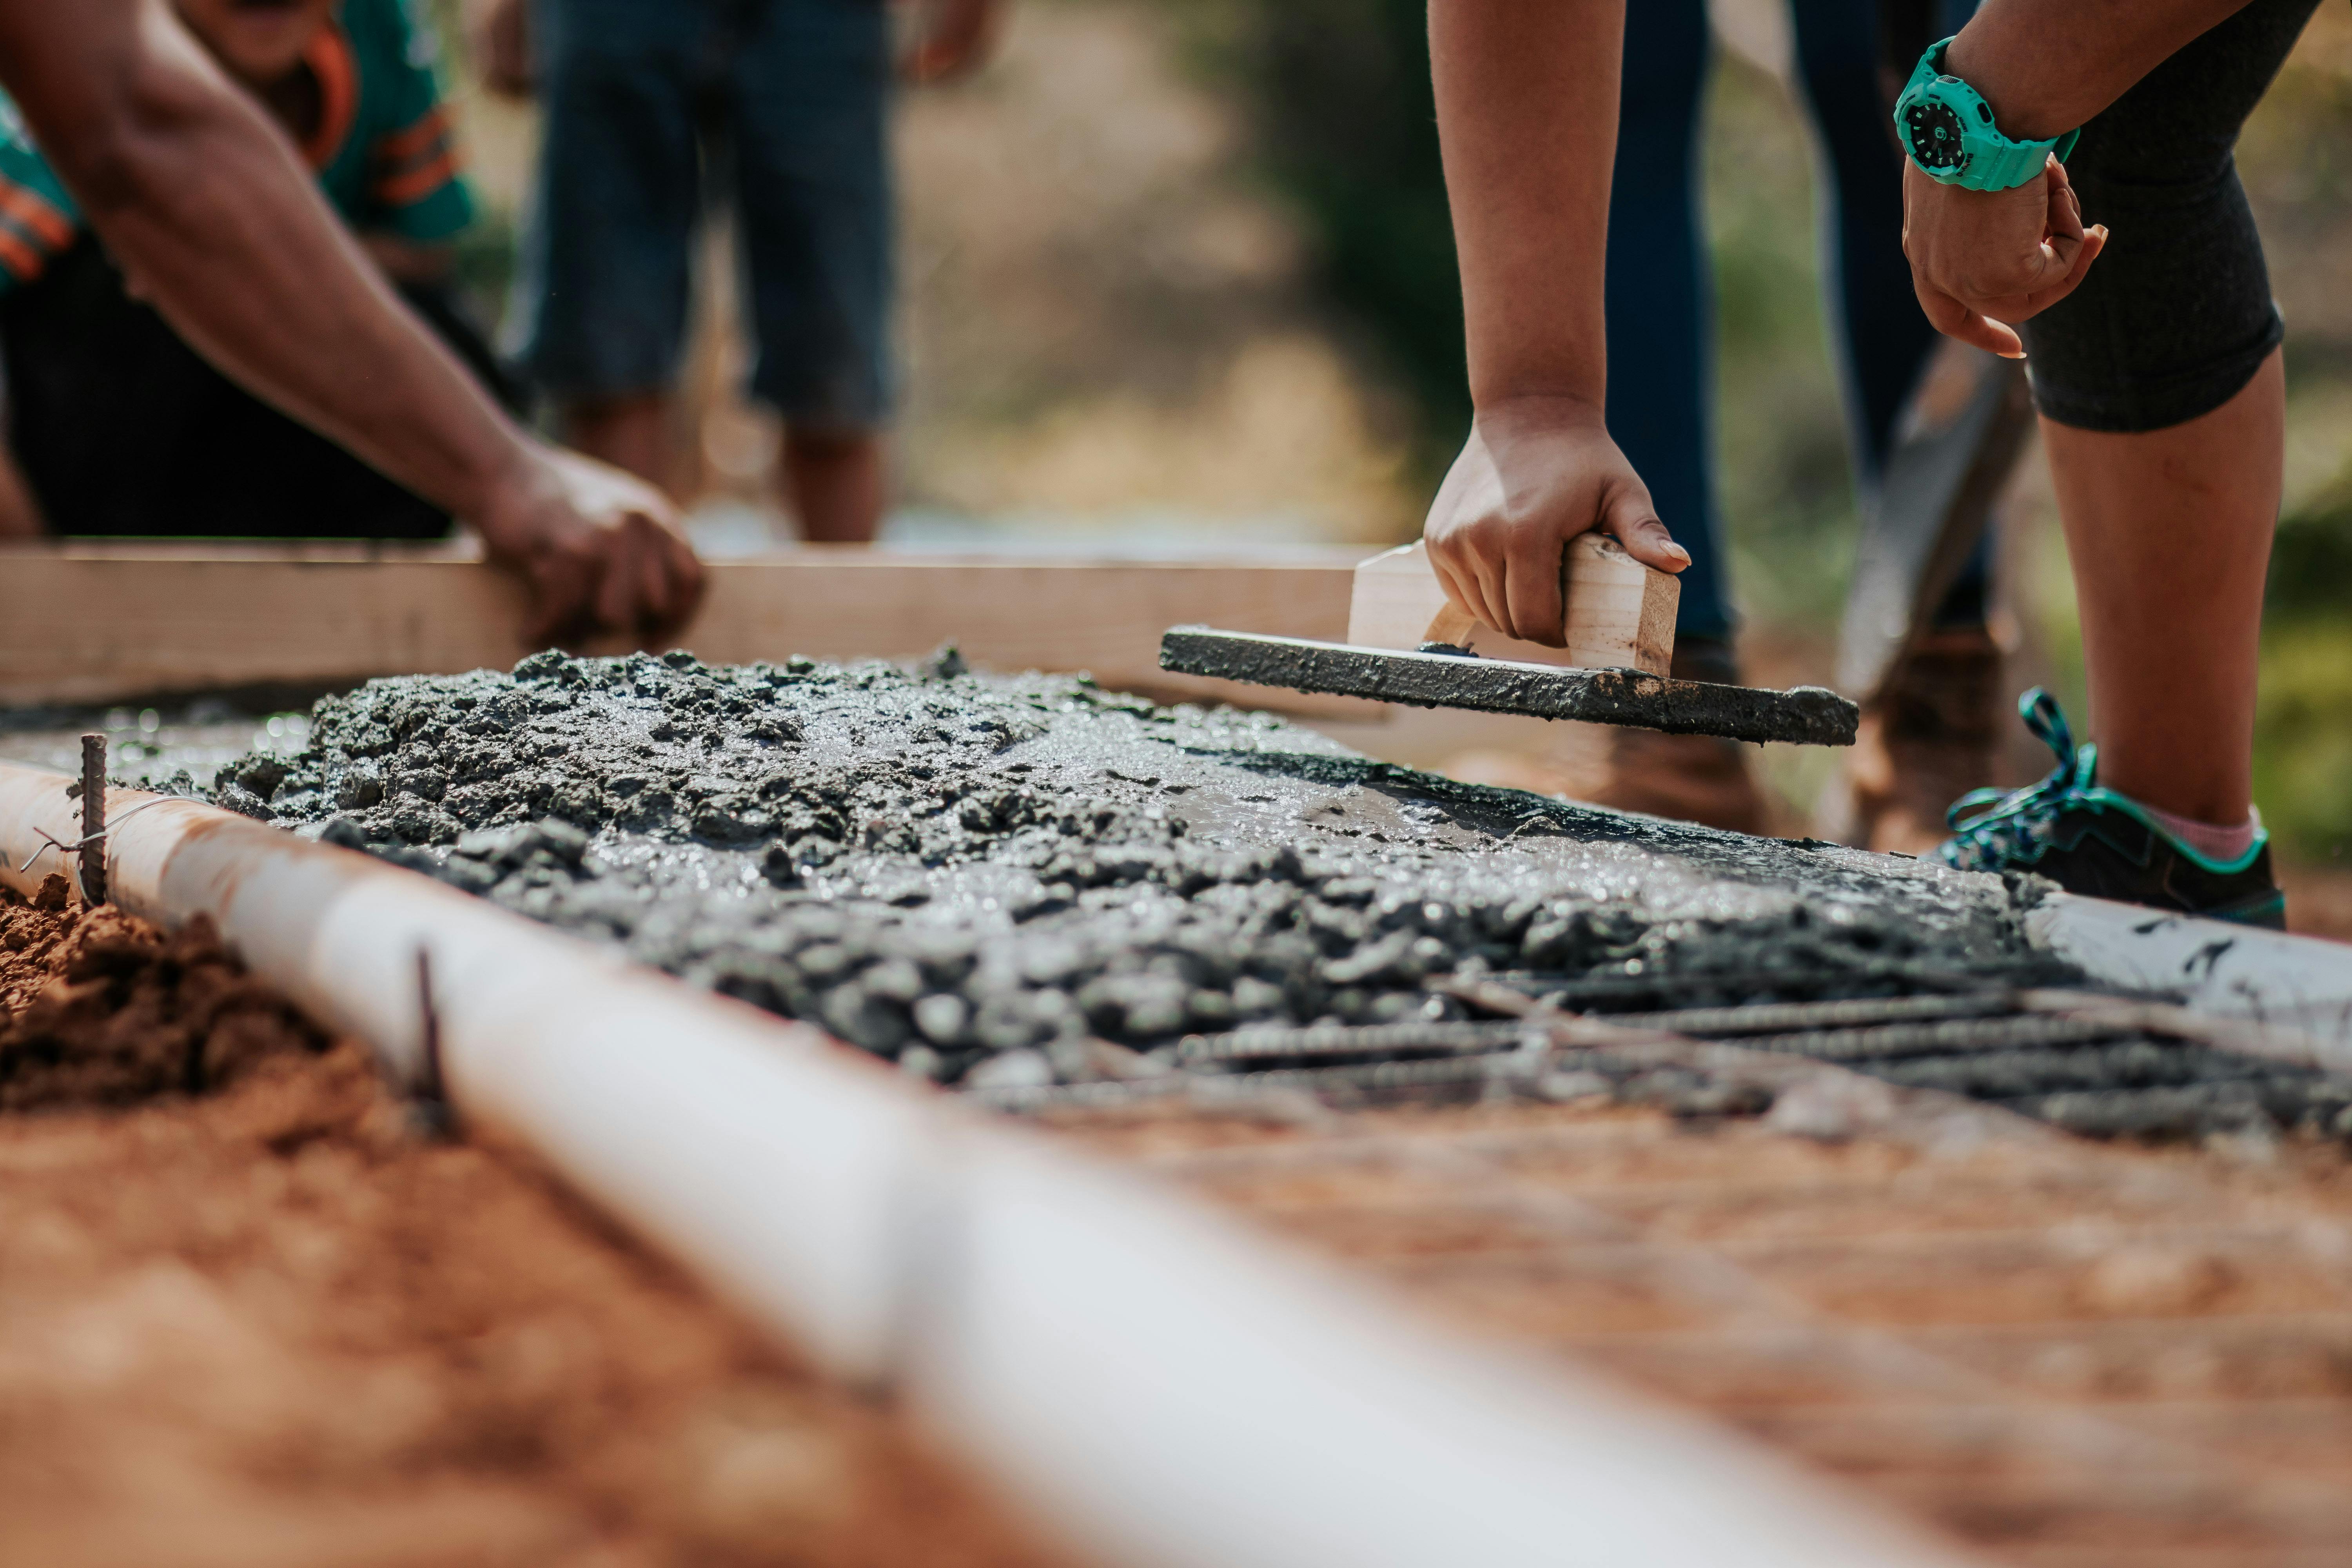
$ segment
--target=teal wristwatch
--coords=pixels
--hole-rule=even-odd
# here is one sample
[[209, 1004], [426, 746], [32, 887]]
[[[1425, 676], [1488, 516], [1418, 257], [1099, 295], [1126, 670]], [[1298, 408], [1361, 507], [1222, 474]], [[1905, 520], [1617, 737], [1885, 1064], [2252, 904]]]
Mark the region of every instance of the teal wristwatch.
[[2003, 191], [2024, 184], [2039, 174], [2053, 152], [2063, 163], [2080, 136], [2079, 129], [2046, 141], [2018, 142], [2002, 135], [1995, 126], [1991, 107], [1965, 81], [1944, 71], [1945, 54], [1952, 39], [1947, 38], [1926, 50], [1898, 100], [1894, 117], [1897, 138], [1913, 163], [1932, 180], [1977, 191]]

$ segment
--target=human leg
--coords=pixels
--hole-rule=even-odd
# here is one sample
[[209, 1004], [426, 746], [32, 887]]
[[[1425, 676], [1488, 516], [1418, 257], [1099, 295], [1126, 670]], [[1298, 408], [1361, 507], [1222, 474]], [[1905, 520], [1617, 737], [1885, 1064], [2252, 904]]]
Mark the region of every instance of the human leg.
[[675, 468], [672, 433], [674, 400], [667, 392], [649, 392], [612, 396], [576, 395], [562, 404], [559, 414], [563, 441], [579, 451], [628, 471], [658, 486], [668, 487]]
[[751, 388], [786, 420], [782, 479], [805, 539], [847, 542], [871, 542], [884, 510], [882, 430], [893, 392], [887, 331], [891, 279], [892, 214], [887, 139], [887, 33], [883, 8], [866, 0], [772, 0], [752, 14], [734, 52], [727, 101], [748, 301], [759, 349]]
[[2074, 296], [2027, 325], [2025, 342], [2076, 580], [2102, 782], [2149, 805], [2210, 824], [2233, 825], [2246, 820], [2261, 600], [2283, 479], [2284, 382], [2278, 351], [2284, 327], [2273, 305], [2258, 234], [2233, 165], [2235, 138], [2315, 9], [2313, 0], [2258, 0], [2168, 59], [2090, 125], [2069, 167], [2087, 212], [2108, 226], [2114, 247]]
[[1712, 289], [1702, 242], [1696, 163], [1698, 126], [1711, 41], [1703, 0], [1646, 0], [1628, 8], [1618, 133], [1609, 214], [1605, 286], [1609, 363], [1606, 417], [1612, 436], [1650, 488], [1659, 515], [1693, 558], [1681, 574], [1677, 638], [1727, 641], [1732, 631], [1712, 443]]
[[2180, 425], [2148, 432], [2089, 431], [2046, 419], [2042, 422], [2076, 582], [2089, 693], [2089, 729], [2098, 741], [2100, 782], [2151, 807], [2210, 825], [2245, 823], [2251, 811], [2251, 763], [2262, 607], [2273, 529], [2281, 501], [2284, 399], [2281, 354], [2274, 349], [2246, 384], [2220, 407]]
[[520, 370], [556, 405], [562, 435], [575, 447], [660, 485], [670, 479], [668, 391], [676, 376], [687, 323], [690, 239], [699, 215], [698, 154], [692, 100], [708, 34], [703, 5], [693, 0], [539, 0], [533, 14], [542, 74], [545, 140], [526, 225], [517, 293]]
[[791, 427], [786, 432], [782, 459], [784, 485], [803, 539], [813, 542], [871, 543], [883, 510], [886, 479], [882, 438], [871, 430], [837, 434]]
[[[1682, 679], [1737, 684], [1727, 565], [1715, 475], [1711, 278], [1703, 240], [1697, 175], [1697, 132], [1712, 44], [1703, 0], [1646, 0], [1628, 8], [1606, 260], [1605, 300], [1610, 358], [1606, 416], [1612, 437], [1649, 485], [1660, 515], [1692, 557], [1681, 574], [1674, 674]], [[1622, 728], [1610, 732], [1594, 754], [1548, 758], [1537, 786], [1617, 807], [1741, 831], [1762, 831], [1765, 810], [1744, 750], [1735, 742]]]
[[1902, 159], [1889, 132], [1889, 104], [1882, 84], [1879, 0], [1790, 0], [1799, 79], [1832, 179], [1822, 202], [1824, 260], [1832, 323], [1857, 479], [1863, 489], [1874, 484], [1893, 447], [1895, 425], [1939, 340], [1918, 307], [1902, 247]]
[[2170, 58], [2087, 126], [2068, 168], [2088, 217], [2109, 226], [2110, 247], [2074, 293], [2021, 331], [2077, 581], [2095, 750], [2062, 747], [2059, 773], [1969, 821], [1942, 855], [1960, 865], [2032, 867], [2082, 890], [2271, 922], [2278, 917], [2264, 838], [2251, 815], [2250, 766], [2261, 601], [2283, 474], [2283, 324], [2271, 300], [2259, 237], [2232, 163], [2236, 137], [2315, 7], [2312, 0], [2257, 0]]
[[[1833, 344], [1845, 408], [1856, 489], [1866, 497], [1874, 490], [1895, 447], [1898, 420], [1929, 374], [1941, 341], [1917, 306], [1902, 247], [1901, 157], [1889, 132], [1886, 61], [1956, 29], [1971, 5], [1890, 5], [1884, 0], [1791, 0], [1799, 79], [1832, 177], [1823, 200], [1822, 249]], [[2001, 655], [1985, 626], [1990, 551], [1980, 545], [1912, 650], [1865, 709], [1860, 737], [1819, 805], [1818, 832], [1867, 847], [1918, 854], [1942, 841], [1945, 806], [1993, 774], [1998, 749]]]

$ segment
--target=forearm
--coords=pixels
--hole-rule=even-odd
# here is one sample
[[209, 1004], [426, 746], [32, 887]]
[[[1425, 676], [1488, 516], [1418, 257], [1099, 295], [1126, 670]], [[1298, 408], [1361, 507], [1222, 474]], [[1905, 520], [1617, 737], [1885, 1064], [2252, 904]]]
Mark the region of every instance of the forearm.
[[1581, 403], [1598, 415], [1604, 398], [1606, 374], [1603, 278], [1608, 201], [1615, 137], [1625, 0], [1430, 0], [1431, 47], [1442, 149], [1461, 271], [1471, 392], [1480, 409], [1517, 399], [1553, 398]]
[[456, 360], [420, 328], [326, 205], [287, 143], [246, 96], [232, 87], [156, 0], [85, 0], [51, 11], [47, 0], [0, 0], [0, 77], [131, 281], [199, 352], [253, 391], [458, 515], [477, 521], [526, 461], [526, 442]]
[[2013, 139], [2030, 141], [2057, 137], [2087, 122], [2178, 49], [2243, 7], [2247, 0], [1986, 0], [1947, 53], [1947, 69], [1972, 86], [1994, 110], [2000, 131]]

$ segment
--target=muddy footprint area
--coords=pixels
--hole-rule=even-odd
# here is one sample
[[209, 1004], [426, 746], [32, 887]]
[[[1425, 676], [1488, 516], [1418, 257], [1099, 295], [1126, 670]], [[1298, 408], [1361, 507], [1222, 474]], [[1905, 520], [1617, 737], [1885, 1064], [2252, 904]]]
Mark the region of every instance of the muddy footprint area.
[[354, 1043], [331, 1041], [240, 970], [202, 928], [168, 935], [114, 909], [82, 911], [55, 880], [36, 900], [0, 902], [0, 1561], [85, 1568], [128, 1565], [801, 1564], [991, 1568], [1055, 1561], [885, 1412], [835, 1391], [584, 1209], [518, 1151], [430, 1137]]
[[1462, 1004], [1425, 988], [1429, 976], [1515, 973], [1669, 984], [1693, 999], [1871, 994], [1942, 978], [2045, 971], [2019, 919], [2031, 888], [1803, 842], [1760, 840], [1599, 811], [1377, 763], [1268, 714], [1155, 705], [1068, 677], [975, 675], [949, 649], [925, 664], [707, 666], [683, 653], [602, 659], [537, 654], [506, 673], [381, 680], [318, 704], [297, 750], [260, 750], [220, 770], [214, 798], [246, 814], [416, 868], [528, 915], [619, 945], [640, 961], [824, 1028], [924, 1078], [967, 1088], [1079, 1080], [1100, 1069], [1102, 1044], [1164, 1061], [1182, 1036], [1253, 1025], [1363, 1025], [1461, 1018]]

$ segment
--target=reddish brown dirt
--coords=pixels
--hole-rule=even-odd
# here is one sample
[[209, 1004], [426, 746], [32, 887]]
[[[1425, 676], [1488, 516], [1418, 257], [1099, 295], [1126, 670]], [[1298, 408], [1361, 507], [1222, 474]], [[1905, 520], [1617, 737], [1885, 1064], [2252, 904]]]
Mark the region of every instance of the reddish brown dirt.
[[[992, 1568], [1052, 1559], [883, 1412], [819, 1382], [664, 1265], [616, 1237], [517, 1153], [422, 1138], [356, 1045], [331, 1047], [196, 935], [172, 939], [121, 915], [17, 907], [0, 911], [4, 1081], [47, 1103], [122, 1100], [142, 1084], [164, 1097], [132, 1110], [54, 1109], [0, 1116], [0, 1562], [62, 1568], [466, 1568], [471, 1564]], [[209, 1093], [186, 1094], [192, 1065]]]
[[288, 1004], [242, 973], [202, 919], [177, 933], [166, 933], [109, 905], [89, 912], [68, 904], [65, 879], [52, 875], [33, 901], [0, 906], [0, 1110], [131, 1104], [168, 1093], [198, 1093], [236, 1081], [257, 1065], [276, 1056], [315, 1054], [326, 1041]]
[[1305, 1121], [1204, 1115], [1165, 1103], [1131, 1110], [1055, 1113], [1063, 1131], [1099, 1155], [1141, 1164], [1312, 1248], [1383, 1279], [1454, 1325], [1560, 1355], [1715, 1415], [1940, 1526], [1993, 1561], [2054, 1568], [2283, 1568], [2340, 1561], [2352, 1533], [2352, 1164], [2335, 1144], [2146, 1148], [2085, 1142], [1983, 1110], [1832, 1142], [1780, 1133], [1766, 1121], [1697, 1122], [1601, 1104], [1336, 1111]]

